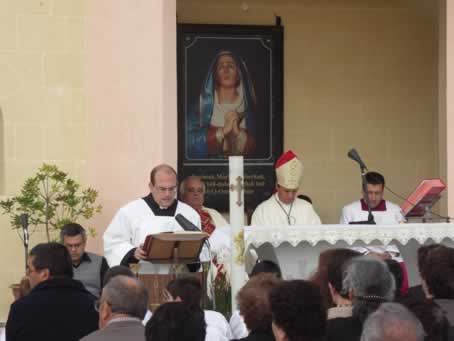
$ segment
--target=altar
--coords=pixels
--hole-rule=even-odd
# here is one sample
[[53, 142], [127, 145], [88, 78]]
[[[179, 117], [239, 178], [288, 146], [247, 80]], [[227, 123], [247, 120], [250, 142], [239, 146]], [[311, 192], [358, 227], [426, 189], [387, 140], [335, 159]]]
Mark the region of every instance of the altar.
[[279, 262], [284, 279], [306, 279], [315, 272], [318, 264], [318, 257], [321, 251], [332, 248], [346, 248], [356, 246], [387, 245], [393, 244], [398, 247], [407, 268], [410, 286], [416, 285], [420, 283], [417, 265], [417, 250], [419, 246], [432, 243], [442, 243], [447, 246], [454, 247], [454, 224], [448, 223], [414, 223], [410, 224], [381, 225], [331, 225], [277, 226], [248, 226], [244, 228], [244, 236], [246, 256], [251, 249], [255, 249], [260, 259], [266, 259]]

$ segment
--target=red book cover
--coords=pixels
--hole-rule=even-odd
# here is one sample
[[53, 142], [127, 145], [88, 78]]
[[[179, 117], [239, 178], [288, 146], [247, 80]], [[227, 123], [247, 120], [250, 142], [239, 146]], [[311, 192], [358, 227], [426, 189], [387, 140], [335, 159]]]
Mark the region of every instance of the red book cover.
[[426, 179], [422, 181], [408, 198], [401, 204], [401, 208], [404, 216], [410, 217], [414, 217], [423, 216], [426, 212], [426, 207], [432, 207], [436, 201], [437, 202], [440, 197], [440, 193], [447, 187], [441, 179], [437, 178], [438, 179]]

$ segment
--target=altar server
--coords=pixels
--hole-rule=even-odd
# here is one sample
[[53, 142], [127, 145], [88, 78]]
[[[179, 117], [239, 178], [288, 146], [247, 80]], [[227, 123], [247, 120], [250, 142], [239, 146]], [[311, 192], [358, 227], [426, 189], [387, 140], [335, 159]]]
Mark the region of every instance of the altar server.
[[[171, 166], [162, 163], [151, 171], [149, 187], [150, 191], [149, 195], [131, 202], [119, 210], [103, 235], [105, 256], [110, 266], [123, 265], [140, 261], [146, 258], [143, 243], [147, 235], [154, 233], [182, 231], [182, 227], [175, 220], [176, 214], [181, 214], [195, 225], [200, 228], [201, 224], [199, 214], [185, 203], [176, 200], [177, 186], [177, 174]], [[164, 273], [168, 272], [168, 267], [162, 266], [141, 262], [141, 272]]]
[[365, 175], [367, 186], [367, 194], [363, 192], [363, 198], [346, 206], [342, 210], [342, 215], [340, 219], [340, 224], [349, 224], [350, 222], [367, 221], [368, 217], [368, 209], [366, 201], [366, 194], [368, 197], [371, 209], [376, 224], [396, 224], [406, 221], [399, 206], [389, 201], [383, 199], [383, 195], [385, 184], [385, 179], [380, 173], [374, 172], [369, 172]]
[[288, 225], [315, 225], [322, 224], [319, 217], [310, 203], [297, 197], [297, 193], [302, 179], [303, 171], [303, 164], [292, 151], [286, 151], [278, 160], [275, 166], [277, 180], [276, 189], [276, 193], [257, 207], [253, 214], [251, 225], [273, 225], [277, 226]]

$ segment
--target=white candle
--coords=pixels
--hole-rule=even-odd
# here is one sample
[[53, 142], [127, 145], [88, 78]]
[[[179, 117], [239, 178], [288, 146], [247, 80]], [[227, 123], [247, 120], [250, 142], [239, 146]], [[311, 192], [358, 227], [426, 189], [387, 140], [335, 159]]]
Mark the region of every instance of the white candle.
[[231, 260], [230, 275], [232, 298], [232, 313], [236, 308], [236, 296], [238, 292], [244, 284], [246, 280], [244, 262], [244, 240], [243, 236], [244, 230], [244, 179], [243, 156], [229, 156], [229, 185], [230, 193], [229, 198], [231, 235], [232, 255]]

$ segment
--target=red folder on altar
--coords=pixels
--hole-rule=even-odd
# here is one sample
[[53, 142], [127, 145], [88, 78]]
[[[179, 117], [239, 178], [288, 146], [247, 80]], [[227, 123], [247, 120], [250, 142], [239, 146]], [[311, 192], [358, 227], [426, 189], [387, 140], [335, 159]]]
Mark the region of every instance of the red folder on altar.
[[441, 192], [447, 187], [441, 179], [437, 178], [438, 179], [426, 179], [421, 182], [413, 192], [401, 205], [402, 212], [405, 217], [423, 217], [426, 213], [441, 197]]

